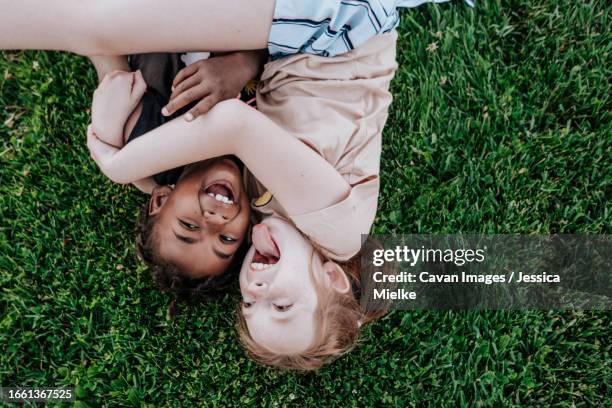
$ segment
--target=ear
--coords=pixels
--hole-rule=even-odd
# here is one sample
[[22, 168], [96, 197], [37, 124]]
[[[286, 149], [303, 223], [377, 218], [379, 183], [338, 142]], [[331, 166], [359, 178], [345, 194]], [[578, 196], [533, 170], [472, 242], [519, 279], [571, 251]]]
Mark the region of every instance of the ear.
[[163, 207], [173, 190], [171, 186], [162, 186], [160, 187], [156, 187], [152, 192], [152, 193], [149, 205], [149, 215], [156, 215], [160, 213]]
[[347, 276], [340, 266], [336, 262], [328, 261], [323, 264], [323, 268], [325, 273], [325, 277], [324, 278], [327, 285], [336, 291], [340, 293], [348, 293], [351, 289], [351, 285]]

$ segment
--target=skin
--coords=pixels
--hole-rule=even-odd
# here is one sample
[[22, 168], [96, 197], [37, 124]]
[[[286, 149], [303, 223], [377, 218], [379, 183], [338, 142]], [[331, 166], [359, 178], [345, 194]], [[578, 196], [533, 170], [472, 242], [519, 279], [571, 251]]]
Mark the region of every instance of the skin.
[[[159, 255], [168, 262], [178, 267], [190, 278], [200, 278], [218, 275], [227, 269], [244, 238], [248, 227], [250, 210], [249, 201], [242, 183], [240, 170], [232, 160], [220, 158], [209, 160], [188, 166], [175, 186], [148, 187], [153, 191], [148, 213], [157, 219], [153, 233], [158, 245]], [[110, 137], [104, 142], [122, 147], [140, 113], [140, 99], [146, 86], [140, 73], [125, 73], [129, 68], [125, 57], [96, 57], [91, 58], [101, 83], [100, 88], [96, 92], [92, 109], [92, 117], [98, 128], [107, 130], [105, 134]], [[217, 73], [222, 78], [214, 84], [221, 88], [213, 87], [215, 95], [208, 98], [207, 103], [211, 103], [211, 98], [222, 98], [238, 92], [234, 88], [241, 87], [257, 72], [259, 60], [254, 58], [255, 53], [249, 53], [240, 59], [246, 66], [232, 65], [236, 56], [231, 54], [218, 58], [213, 66], [226, 69]], [[222, 203], [202, 192], [209, 184], [222, 182], [232, 189], [235, 201], [232, 205]], [[124, 118], [126, 113], [133, 111], [124, 127], [119, 120], [107, 120], [109, 116]], [[140, 188], [148, 178], [134, 183]], [[228, 89], [224, 84], [233, 84]]]
[[[98, 77], [99, 83], [113, 77], [113, 73], [118, 72], [124, 73], [129, 72], [130, 68], [126, 56], [92, 56], [90, 59], [96, 71]], [[108, 138], [105, 143], [122, 147], [129, 136], [137, 121], [141, 113], [142, 108], [142, 104], [138, 102], [137, 106], [132, 110], [123, 127], [117, 134], [112, 130], [108, 130], [100, 133], [105, 134]], [[136, 180], [132, 184], [144, 193], [151, 194], [154, 189], [157, 185], [152, 177], [147, 177], [140, 180]], [[99, 113], [100, 107], [96, 108], [95, 104], [92, 103], [92, 126], [95, 125], [103, 129], [105, 124], [97, 122], [104, 121], [106, 116], [112, 114], [103, 110]], [[97, 89], [94, 93], [94, 100], [97, 98], [103, 107], [114, 107], [115, 96], [111, 94], [96, 95]], [[137, 76], [134, 72], [132, 78], [126, 77], [130, 79], [130, 96], [121, 98], [125, 101], [133, 100], [134, 96], [139, 94], [138, 87], [132, 86], [143, 76]], [[121, 127], [120, 120], [114, 120], [111, 124], [115, 124]], [[130, 111], [129, 108], [119, 113], [122, 115]], [[143, 82], [140, 87], [144, 91], [146, 84]], [[128, 85], [123, 85], [125, 95]], [[97, 115], [102, 119], [96, 120]], [[140, 99], [142, 95], [136, 97]]]
[[[350, 290], [350, 284], [344, 272], [334, 262], [325, 262], [298, 230], [287, 222], [275, 217], [268, 217], [260, 224], [254, 227], [253, 240], [254, 244], [247, 253], [240, 272], [240, 286], [243, 298], [241, 309], [252, 337], [257, 343], [271, 351], [284, 354], [298, 353], [307, 349], [314, 342], [316, 331], [315, 313], [319, 300], [319, 291], [333, 290], [344, 294]], [[267, 246], [265, 242], [258, 242], [258, 238], [257, 229], [265, 229], [276, 244], [281, 255], [278, 262], [262, 270], [256, 269], [252, 262], [256, 251]]]
[[69, 51], [84, 55], [124, 55], [151, 52], [220, 51], [253, 50], [266, 48], [275, 4], [275, 0], [234, 0], [221, 2], [210, 0], [179, 0], [171, 2], [159, 0], [108, 0], [92, 2], [77, 0], [48, 0], [43, 8], [39, 0], [3, 0], [0, 6], [0, 49], [37, 49]]
[[[227, 269], [244, 238], [249, 224], [250, 207], [249, 200], [242, 183], [240, 169], [231, 159], [219, 158], [195, 164], [186, 169], [174, 188], [166, 186], [155, 189], [151, 200], [149, 214], [157, 218], [153, 233], [158, 244], [159, 255], [168, 262], [178, 267], [191, 278], [201, 278], [220, 274]], [[234, 204], [221, 203], [205, 193], [205, 187], [215, 183], [223, 183], [231, 187], [234, 197]]]
[[[138, 188], [152, 192], [149, 214], [157, 219], [153, 233], [158, 245], [159, 255], [168, 262], [178, 267], [191, 278], [200, 278], [217, 275], [226, 270], [243, 240], [248, 227], [250, 210], [249, 201], [242, 183], [240, 170], [232, 160], [219, 158], [188, 166], [175, 186], [156, 186], [151, 177], [134, 183]], [[140, 114], [141, 105], [139, 101], [146, 86], [139, 72], [126, 74], [129, 68], [125, 57], [96, 56], [91, 59], [96, 69], [101, 85], [94, 96], [92, 117], [98, 128], [106, 130], [108, 144], [122, 147]], [[241, 87], [258, 72], [261, 59], [259, 52], [230, 54], [202, 62], [214, 61], [220, 77], [212, 85], [213, 94], [208, 95], [206, 102], [216, 104], [219, 99], [234, 97]], [[231, 186], [236, 200], [232, 205], [221, 203], [201, 192], [213, 182], [221, 182]], [[129, 111], [133, 111], [124, 126], [117, 120], [105, 120], [110, 116], [123, 118]], [[200, 64], [196, 73], [201, 73], [204, 65]], [[237, 57], [243, 65], [235, 65]]]
[[[206, 114], [191, 122], [174, 120], [152, 131], [120, 149], [115, 148], [102, 142], [91, 129], [88, 133], [88, 148], [102, 172], [115, 182], [128, 183], [170, 168], [211, 158], [227, 155], [236, 155], [269, 190], [289, 214], [302, 214], [326, 208], [343, 200], [350, 192], [350, 186], [334, 167], [304, 143], [285, 131], [259, 112], [236, 100], [228, 100], [218, 104]], [[312, 259], [313, 275], [324, 289], [345, 292], [351, 289], [346, 275], [336, 263], [323, 261], [310, 244], [294, 226], [278, 219], [266, 218], [264, 224], [269, 225], [274, 242], [281, 252], [278, 264], [266, 271], [268, 291], [256, 293], [262, 298], [254, 298], [256, 306], [250, 314], [248, 324], [259, 344], [278, 352], [299, 352], [311, 345], [316, 331], [314, 312], [319, 302], [310, 277], [310, 268]], [[275, 302], [297, 302], [294, 310], [287, 313], [299, 313], [290, 320], [278, 321], [278, 310], [273, 310]], [[240, 279], [245, 290], [252, 289], [253, 276], [246, 271]], [[243, 269], [251, 266], [255, 250], [252, 246], [243, 264]], [[268, 247], [254, 238], [255, 246], [262, 250]], [[254, 233], [264, 226], [255, 226]]]
[[[171, 109], [170, 114], [195, 100], [202, 100], [183, 117], [189, 120], [207, 112], [213, 106], [223, 100], [234, 98], [247, 83], [259, 74], [268, 54], [266, 50], [232, 52], [197, 62], [181, 70], [174, 79], [171, 100], [168, 105]], [[94, 95], [92, 106], [92, 125], [96, 133], [104, 137], [103, 142], [121, 148], [133, 129], [140, 115], [142, 107], [140, 100], [147, 86], [142, 75], [138, 71], [126, 76], [130, 69], [126, 56], [92, 56], [90, 59], [96, 70], [100, 84]], [[151, 194], [157, 186], [152, 177], [148, 177], [131, 183], [145, 193]]]
[[[0, 49], [41, 49], [70, 51], [86, 55], [122, 55], [141, 52], [180, 51], [220, 51], [261, 49], [266, 47], [275, 4], [275, 0], [234, 0], [223, 2], [208, 0], [181, 0], [177, 2], [164, 2], [160, 0], [135, 0], [128, 2], [109, 0], [92, 3], [78, 0], [49, 0], [42, 9], [38, 0], [4, 0], [0, 17]], [[88, 146], [94, 159], [104, 173], [114, 181], [122, 183], [135, 182], [160, 171], [210, 158], [231, 154], [238, 156], [290, 214], [300, 214], [325, 208], [346, 198], [351, 188], [333, 166], [295, 138], [259, 113], [233, 101], [226, 101], [218, 104], [206, 114], [188, 123], [175, 120], [151, 132], [120, 150], [103, 142], [91, 126], [88, 131]], [[331, 262], [323, 276], [329, 276], [328, 271], [340, 269]], [[276, 237], [280, 247], [285, 247], [283, 234]], [[313, 340], [311, 335], [298, 348]], [[300, 266], [302, 274], [306, 266], [303, 262]]]
[[166, 117], [194, 101], [199, 101], [184, 117], [188, 122], [207, 112], [220, 101], [235, 98], [249, 81], [259, 75], [264, 64], [267, 60], [268, 56], [267, 50], [258, 50], [229, 53], [198, 61], [182, 69], [176, 76], [173, 82], [173, 90], [169, 102], [162, 112]]
[[236, 155], [279, 201], [289, 214], [302, 214], [326, 208], [345, 199], [351, 191], [351, 187], [336, 169], [308, 146], [281, 128], [260, 112], [237, 100], [227, 100], [218, 104], [208, 113], [191, 122], [174, 120], [161, 126], [138, 138], [121, 149], [104, 144], [91, 128], [88, 134], [88, 146], [93, 157], [102, 172], [113, 181], [122, 184], [129, 183], [172, 168], [216, 157]]

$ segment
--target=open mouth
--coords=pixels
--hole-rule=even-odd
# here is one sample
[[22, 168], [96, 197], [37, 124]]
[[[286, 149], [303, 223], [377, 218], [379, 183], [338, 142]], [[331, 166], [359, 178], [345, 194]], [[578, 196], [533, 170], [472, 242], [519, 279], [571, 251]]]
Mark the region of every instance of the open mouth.
[[268, 228], [264, 223], [253, 226], [252, 239], [255, 250], [251, 263], [251, 269], [256, 270], [264, 270], [277, 263], [280, 259], [281, 255], [278, 247], [271, 235]]
[[206, 187], [204, 191], [207, 195], [213, 198], [217, 201], [221, 203], [230, 205], [234, 204], [235, 200], [234, 194], [230, 185], [226, 182], [216, 182]]

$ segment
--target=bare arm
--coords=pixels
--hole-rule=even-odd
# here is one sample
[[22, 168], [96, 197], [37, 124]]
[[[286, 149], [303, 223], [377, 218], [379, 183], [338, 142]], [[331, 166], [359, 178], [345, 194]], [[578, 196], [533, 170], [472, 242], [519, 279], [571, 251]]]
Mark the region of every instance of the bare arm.
[[88, 137], [88, 147], [103, 172], [115, 182], [128, 183], [161, 171], [210, 158], [233, 154], [240, 158], [254, 175], [269, 189], [290, 214], [295, 215], [318, 210], [339, 202], [349, 194], [350, 186], [332, 165], [310, 148], [259, 112], [236, 100], [230, 100], [218, 104], [206, 114], [189, 123], [183, 120], [174, 120], [152, 131], [119, 150], [104, 144], [91, 132]]
[[[117, 71], [125, 71], [129, 73], [130, 69], [126, 56], [91, 56], [90, 59], [96, 70], [99, 82], [102, 82], [105, 77]], [[129, 117], [123, 128], [123, 134], [119, 134], [112, 144], [122, 146], [129, 136], [137, 121], [141, 112], [141, 104], [139, 104]], [[145, 193], [150, 194], [157, 185], [151, 176], [140, 180], [135, 180], [132, 184], [141, 191]], [[113, 101], [109, 101], [111, 104]]]
[[[174, 100], [168, 105], [172, 108], [170, 113], [196, 99], [203, 98], [186, 116], [191, 116], [190, 120], [207, 111], [218, 102], [235, 97], [249, 80], [258, 75], [267, 59], [267, 50], [229, 52], [219, 57], [201, 61], [182, 70], [175, 79]], [[91, 58], [97, 71], [101, 83], [96, 91], [92, 105], [92, 125], [94, 132], [104, 143], [121, 148], [135, 125], [141, 110], [141, 104], [137, 105], [146, 86], [140, 73], [130, 74], [124, 72], [128, 67], [126, 57], [111, 57], [97, 56]], [[133, 182], [141, 191], [150, 193], [156, 185], [150, 178]], [[136, 92], [140, 88], [141, 92]]]
[[99, 84], [103, 80], [106, 75], [110, 74], [115, 71], [124, 71], [129, 72], [130, 68], [126, 56], [90, 56], [89, 58], [92, 63], [93, 64], [97, 74]]

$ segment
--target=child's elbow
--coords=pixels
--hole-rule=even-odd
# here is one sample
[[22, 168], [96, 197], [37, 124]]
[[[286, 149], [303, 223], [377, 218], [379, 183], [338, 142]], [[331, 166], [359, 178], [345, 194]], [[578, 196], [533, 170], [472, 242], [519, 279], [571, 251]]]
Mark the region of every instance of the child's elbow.
[[232, 140], [238, 141], [245, 132], [250, 114], [253, 109], [238, 99], [230, 99], [218, 103], [206, 114], [198, 117], [194, 120], [200, 122], [203, 134], [209, 133], [211, 128], [217, 129], [218, 133], [222, 134], [226, 143]]
[[246, 115], [251, 108], [243, 102], [238, 99], [229, 99], [218, 103], [211, 111], [216, 115], [218, 115], [218, 120], [225, 124], [230, 124], [233, 129], [240, 129], [244, 124]]
[[109, 179], [114, 183], [124, 185], [129, 184], [134, 180], [130, 180], [122, 176], [111, 174], [106, 174]]

